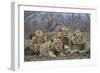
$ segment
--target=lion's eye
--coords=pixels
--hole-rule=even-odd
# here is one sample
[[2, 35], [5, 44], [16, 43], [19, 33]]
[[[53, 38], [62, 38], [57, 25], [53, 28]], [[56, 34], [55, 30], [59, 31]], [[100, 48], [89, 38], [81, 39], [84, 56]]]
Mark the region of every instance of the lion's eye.
[[61, 39], [61, 37], [58, 38]]

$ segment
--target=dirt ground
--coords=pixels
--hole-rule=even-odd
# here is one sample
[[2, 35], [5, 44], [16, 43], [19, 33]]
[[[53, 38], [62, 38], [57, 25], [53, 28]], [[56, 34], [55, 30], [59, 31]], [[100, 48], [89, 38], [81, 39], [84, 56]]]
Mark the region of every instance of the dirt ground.
[[71, 55], [73, 56], [60, 57], [53, 58], [47, 57], [43, 57], [35, 56], [29, 55], [31, 56], [24, 56], [24, 60], [25, 62], [38, 61], [43, 61], [56, 60], [67, 60], [80, 59], [90, 59], [90, 53], [86, 53], [81, 55], [75, 54]]

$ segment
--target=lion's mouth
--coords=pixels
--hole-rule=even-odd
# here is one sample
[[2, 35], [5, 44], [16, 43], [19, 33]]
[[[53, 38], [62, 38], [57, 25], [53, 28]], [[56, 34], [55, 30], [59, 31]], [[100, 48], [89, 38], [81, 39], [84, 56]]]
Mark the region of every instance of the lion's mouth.
[[60, 51], [60, 47], [57, 47], [56, 50], [57, 51], [59, 52]]

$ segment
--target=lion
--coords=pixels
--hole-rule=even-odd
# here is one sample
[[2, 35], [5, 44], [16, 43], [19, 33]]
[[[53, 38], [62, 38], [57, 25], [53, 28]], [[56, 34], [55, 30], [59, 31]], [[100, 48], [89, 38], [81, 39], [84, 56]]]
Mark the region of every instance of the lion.
[[[75, 54], [80, 55], [84, 55], [84, 56], [88, 54], [89, 57], [90, 51], [90, 45], [89, 41], [86, 40], [84, 36], [80, 36], [79, 40], [78, 37], [76, 41], [76, 39], [70, 40], [70, 44], [71, 50], [70, 51], [70, 55], [75, 56]], [[75, 38], [74, 36], [73, 38]], [[84, 34], [83, 33], [83, 35], [84, 35]], [[71, 39], [72, 39], [72, 38], [71, 37]]]
[[47, 42], [47, 38], [43, 31], [42, 30], [38, 30], [35, 32], [35, 36], [38, 40], [36, 41], [41, 44]]
[[57, 36], [60, 40], [64, 40], [63, 39], [65, 35], [64, 31], [63, 33], [62, 30], [61, 30], [57, 32]]
[[45, 36], [43, 31], [42, 30], [38, 30], [35, 32], [33, 32], [31, 37], [32, 37], [31, 41], [32, 39], [32, 49], [36, 56], [37, 54], [39, 57], [40, 54], [39, 49], [41, 44], [45, 43], [47, 40], [46, 36]]
[[51, 57], [56, 57], [60, 55], [64, 55], [62, 53], [63, 48], [63, 44], [62, 43], [59, 39], [55, 38], [56, 39], [51, 39], [51, 40], [41, 45], [40, 46], [40, 53], [42, 56]]
[[84, 40], [83, 34], [80, 30], [76, 30], [70, 38], [69, 43], [70, 49], [71, 47], [71, 52], [76, 53], [76, 52], [80, 54], [80, 53], [84, 51], [86, 47], [86, 42]]
[[34, 44], [38, 43], [39, 44], [45, 43], [47, 40], [47, 38], [44, 34], [42, 30], [38, 30], [35, 32], [33, 32], [32, 39], [32, 43], [34, 47]]
[[34, 31], [30, 37], [34, 46], [35, 43], [41, 44], [46, 42], [47, 41], [47, 37], [46, 36], [42, 30], [37, 30], [35, 33]]
[[69, 31], [69, 28], [65, 27], [67, 26], [62, 26], [62, 28], [60, 30], [66, 33]]
[[70, 33], [70, 30], [64, 26], [57, 32], [56, 37], [58, 38], [62, 41], [63, 45], [65, 45], [69, 46]]

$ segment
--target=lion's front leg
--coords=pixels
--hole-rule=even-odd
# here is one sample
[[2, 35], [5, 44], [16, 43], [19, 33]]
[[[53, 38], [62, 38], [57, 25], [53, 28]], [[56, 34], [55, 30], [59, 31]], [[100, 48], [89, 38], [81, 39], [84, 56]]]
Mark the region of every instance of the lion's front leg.
[[49, 53], [49, 56], [55, 58], [57, 56], [51, 51], [47, 52]]

